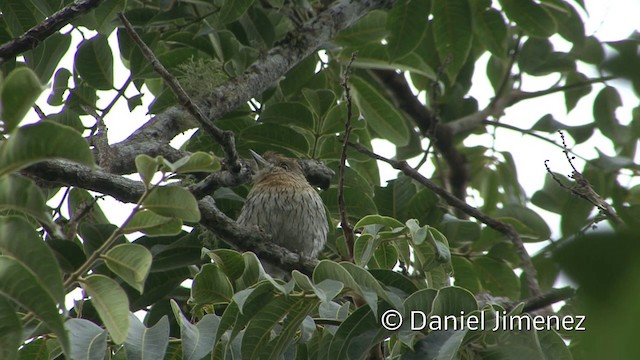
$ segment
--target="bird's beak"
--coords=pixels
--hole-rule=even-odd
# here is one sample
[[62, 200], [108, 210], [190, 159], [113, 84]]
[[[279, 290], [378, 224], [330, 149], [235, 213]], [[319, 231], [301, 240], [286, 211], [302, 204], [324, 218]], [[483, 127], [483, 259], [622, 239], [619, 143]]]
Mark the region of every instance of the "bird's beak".
[[260, 155], [254, 151], [253, 150], [249, 150], [251, 155], [256, 162], [257, 164], [258, 169], [262, 169], [268, 166], [270, 163], [266, 160]]

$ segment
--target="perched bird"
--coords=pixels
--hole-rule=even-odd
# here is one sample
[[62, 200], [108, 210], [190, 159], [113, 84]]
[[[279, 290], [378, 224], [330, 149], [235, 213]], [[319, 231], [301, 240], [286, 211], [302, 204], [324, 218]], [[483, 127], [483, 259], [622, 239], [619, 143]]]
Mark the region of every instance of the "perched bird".
[[256, 225], [265, 232], [271, 234], [273, 242], [294, 252], [309, 257], [316, 257], [323, 248], [326, 242], [328, 226], [324, 205], [317, 191], [308, 182], [298, 161], [269, 151], [262, 156], [250, 151], [259, 167], [254, 177], [254, 185], [248, 195], [237, 222], [241, 225], [246, 226]]

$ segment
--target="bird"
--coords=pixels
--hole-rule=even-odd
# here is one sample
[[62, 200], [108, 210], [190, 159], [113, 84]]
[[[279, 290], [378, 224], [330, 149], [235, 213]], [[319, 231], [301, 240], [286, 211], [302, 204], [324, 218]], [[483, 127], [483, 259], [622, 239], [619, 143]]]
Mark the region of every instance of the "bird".
[[269, 151], [261, 156], [252, 150], [249, 151], [257, 164], [257, 170], [253, 179], [254, 184], [247, 197], [237, 221], [240, 226], [257, 226], [270, 235], [273, 242], [291, 251], [307, 257], [316, 258], [326, 244], [328, 229], [328, 224], [324, 205], [320, 196], [316, 190], [307, 180], [300, 164], [297, 160]]

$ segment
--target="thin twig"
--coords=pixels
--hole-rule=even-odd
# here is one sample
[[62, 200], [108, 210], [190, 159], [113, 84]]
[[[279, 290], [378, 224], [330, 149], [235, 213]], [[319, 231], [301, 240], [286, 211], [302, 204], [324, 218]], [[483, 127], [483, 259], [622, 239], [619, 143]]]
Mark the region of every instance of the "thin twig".
[[74, 19], [98, 6], [102, 0], [79, 0], [70, 4], [48, 17], [43, 21], [30, 29], [22, 35], [0, 46], [0, 65], [8, 60], [25, 51], [35, 48], [38, 44], [69, 23]]
[[[544, 141], [553, 145], [557, 147], [562, 148], [563, 146], [550, 139], [538, 134], [531, 130], [525, 129], [520, 128], [512, 125], [492, 120], [484, 119], [483, 124], [506, 129], [522, 133], [523, 134], [531, 136]], [[590, 161], [582, 156], [576, 153], [571, 149], [564, 148], [564, 149], [568, 151], [578, 158], [584, 161]]]
[[341, 221], [341, 226], [343, 230], [348, 250], [348, 260], [353, 260], [354, 252], [354, 238], [353, 229], [349, 224], [344, 197], [344, 181], [348, 146], [350, 134], [352, 130], [352, 102], [348, 83], [349, 79], [349, 74], [353, 62], [357, 56], [357, 52], [353, 52], [351, 58], [344, 71], [343, 76], [342, 85], [345, 91], [346, 104], [347, 108], [347, 117], [345, 121], [345, 129], [340, 160], [338, 186], [338, 203]]
[[590, 183], [581, 172], [579, 172], [573, 163], [575, 156], [569, 156], [569, 151], [565, 139], [564, 133], [560, 130], [558, 130], [561, 137], [565, 156], [572, 169], [572, 173], [568, 177], [574, 180], [574, 183], [569, 186], [565, 185], [557, 178], [548, 165], [549, 160], [544, 160], [544, 165], [547, 171], [560, 186], [574, 195], [579, 197], [587, 201], [600, 210], [600, 213], [616, 224], [621, 224], [622, 220], [618, 216], [615, 211], [593, 188]]
[[190, 114], [195, 118], [205, 132], [214, 138], [222, 147], [225, 153], [225, 162], [232, 172], [238, 172], [241, 168], [241, 166], [235, 145], [235, 140], [233, 132], [223, 130], [214, 125], [204, 114], [186, 92], [175, 77], [170, 74], [136, 32], [123, 13], [119, 13], [118, 16], [133, 41], [137, 44], [144, 56], [151, 64], [155, 71], [160, 75], [176, 96], [180, 104], [185, 107]]
[[493, 218], [485, 214], [474, 207], [469, 205], [463, 201], [431, 181], [418, 172], [405, 161], [400, 161], [388, 159], [370, 151], [360, 144], [348, 143], [358, 151], [370, 157], [387, 163], [394, 168], [403, 172], [404, 174], [417, 181], [444, 199], [449, 204], [497, 231], [502, 233], [508, 237], [512, 242], [521, 261], [521, 266], [530, 294], [534, 296], [541, 294], [540, 288], [538, 283], [536, 270], [526, 249], [523, 242], [518, 233], [511, 225]]

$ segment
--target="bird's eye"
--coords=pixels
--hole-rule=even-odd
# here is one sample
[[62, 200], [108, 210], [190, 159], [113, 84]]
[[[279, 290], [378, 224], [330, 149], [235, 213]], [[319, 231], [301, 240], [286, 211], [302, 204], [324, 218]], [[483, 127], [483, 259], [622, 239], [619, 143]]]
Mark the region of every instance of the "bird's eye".
[[289, 165], [287, 163], [283, 162], [278, 165], [285, 170], [289, 170]]

